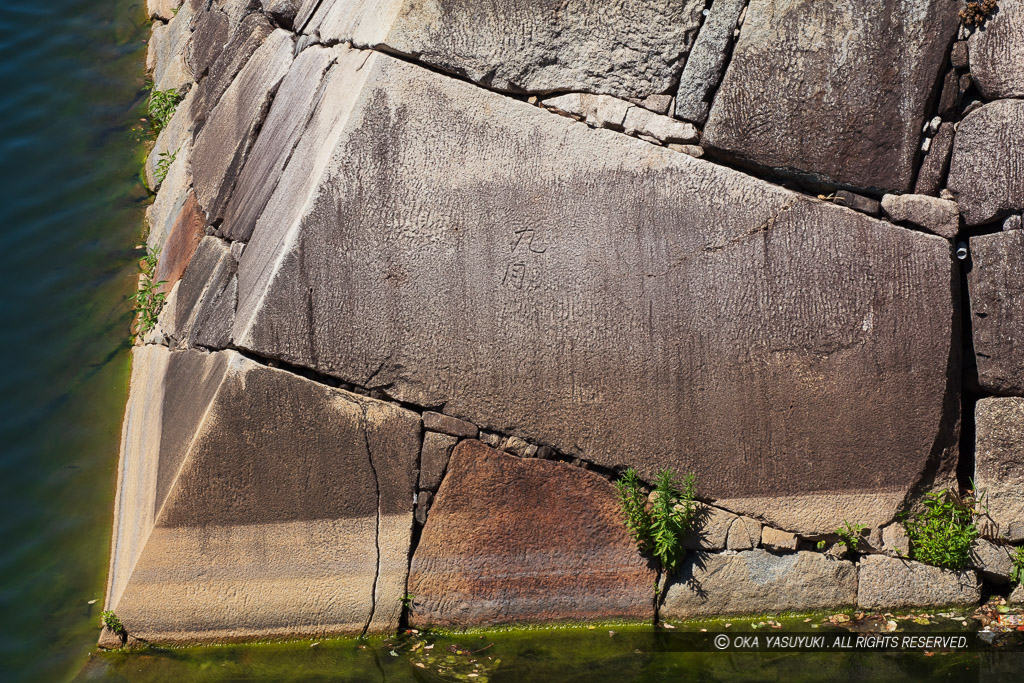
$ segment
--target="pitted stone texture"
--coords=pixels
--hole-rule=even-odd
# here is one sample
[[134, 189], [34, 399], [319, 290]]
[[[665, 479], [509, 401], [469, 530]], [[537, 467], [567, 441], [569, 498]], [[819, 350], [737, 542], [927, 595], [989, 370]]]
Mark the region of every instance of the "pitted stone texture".
[[175, 15], [176, 10], [182, 5], [182, 0], [147, 0], [147, 11], [150, 18], [165, 21], [171, 20]]
[[466, 626], [526, 622], [620, 618], [644, 619], [653, 617], [652, 587], [657, 574], [636, 549], [624, 527], [614, 487], [601, 476], [564, 463], [518, 458], [497, 452], [476, 441], [464, 441], [454, 450], [448, 473], [433, 503], [419, 544], [413, 556], [409, 578], [409, 593], [415, 596], [410, 618], [410, 625]]
[[439, 405], [491, 432], [513, 434], [603, 466], [634, 465], [648, 481], [663, 468], [696, 473], [703, 494], [723, 507], [802, 534], [830, 533], [849, 516], [875, 528], [892, 520], [910, 489], [926, 474], [951, 470], [956, 459], [959, 361], [953, 300], [956, 286], [948, 241], [886, 223], [618, 133], [592, 128], [378, 53], [353, 52], [329, 70], [322, 98], [258, 223], [240, 264], [234, 344], [265, 357], [287, 360], [416, 405]]
[[1016, 97], [1024, 97], [1024, 3], [1020, 0], [1000, 0], [997, 11], [986, 20], [983, 29], [975, 30], [969, 38], [969, 59], [971, 76], [980, 91], [986, 99], [996, 99]]
[[[187, 111], [197, 130], [201, 129], [215, 107], [258, 49], [268, 40], [275, 29], [263, 14], [255, 13], [244, 16], [236, 25], [221, 12], [212, 10], [204, 15], [205, 21], [198, 26], [190, 44], [190, 60], [196, 64], [192, 67], [197, 75], [205, 74], [196, 87], [196, 96]], [[259, 97], [250, 92], [242, 96]]]
[[941, 123], [939, 130], [933, 138], [927, 155], [922, 161], [915, 187], [915, 193], [922, 195], [936, 195], [944, 188], [949, 166], [955, 134], [954, 124], [950, 122]]
[[450, 416], [435, 412], [429, 411], [425, 411], [423, 417], [424, 429], [460, 438], [468, 438], [472, 439], [476, 438], [479, 432], [478, 428], [473, 424]]
[[972, 318], [974, 346], [980, 385], [991, 392], [1002, 394], [1024, 395], [1024, 274], [1024, 231], [1013, 230], [974, 237], [970, 241], [972, 267], [968, 274], [968, 285]]
[[976, 446], [975, 485], [987, 495], [988, 515], [997, 526], [998, 535], [1012, 542], [1024, 541], [1024, 398], [987, 398], [979, 401], [975, 412], [977, 439]]
[[172, 19], [167, 24], [155, 24], [150, 38], [147, 55], [147, 71], [152, 72], [153, 90], [163, 91], [174, 89], [183, 92], [193, 81], [193, 74], [186, 62], [186, 50], [192, 34], [194, 13], [190, 2], [186, 2]]
[[196, 139], [191, 158], [195, 194], [210, 223], [222, 218], [222, 212], [229, 199], [238, 174], [279, 84], [292, 62], [293, 38], [286, 30], [278, 29], [272, 33], [252, 55], [216, 105]]
[[624, 100], [606, 95], [595, 95], [584, 93], [570, 93], [545, 99], [542, 104], [546, 107], [565, 113], [580, 117], [591, 125], [616, 130], [623, 130], [627, 113], [635, 106]]
[[885, 195], [881, 202], [881, 209], [892, 221], [908, 223], [950, 240], [955, 238], [959, 229], [959, 210], [955, 202], [925, 195], [910, 194], [906, 195]]
[[306, 33], [318, 32], [322, 41], [349, 42], [358, 47], [385, 47], [496, 89], [524, 92], [582, 91], [642, 99], [653, 94], [665, 93], [674, 86], [701, 19], [704, 0], [650, 0], [625, 3], [615, 0], [506, 0], [484, 3], [468, 0], [305, 0], [296, 22]]
[[998, 545], [988, 540], [980, 538], [971, 543], [971, 561], [970, 566], [978, 571], [985, 578], [995, 583], [1002, 584], [1009, 583], [1013, 564], [1012, 553], [1013, 547], [1002, 545]]
[[196, 201], [193, 193], [189, 190], [182, 208], [159, 255], [158, 264], [153, 278], [154, 282], [163, 282], [162, 291], [169, 291], [181, 277], [205, 234], [205, 221]]
[[225, 211], [220, 233], [232, 240], [248, 240], [277, 183], [313, 113], [322, 93], [322, 82], [329, 67], [345, 49], [330, 49], [314, 46], [300, 53], [284, 78], [258, 136], [238, 177], [234, 191]]
[[284, 28], [292, 28], [296, 15], [299, 10], [303, 0], [261, 0], [264, 11]]
[[424, 490], [437, 491], [446, 471], [452, 451], [458, 442], [456, 437], [429, 431], [424, 435], [420, 461], [420, 471], [419, 488]]
[[663, 143], [685, 144], [695, 142], [699, 139], [698, 131], [692, 124], [675, 120], [670, 117], [659, 115], [643, 108], [634, 106], [628, 111], [624, 120], [624, 129], [627, 134], [636, 135], [647, 135]]
[[685, 619], [732, 614], [758, 614], [831, 608], [855, 604], [857, 597], [857, 569], [851, 562], [830, 559], [821, 553], [803, 552], [778, 555], [758, 549], [734, 554], [691, 553], [677, 576], [672, 578], [660, 613], [661, 619]]
[[955, 0], [841, 0], [833, 3], [814, 0], [751, 0], [728, 70], [715, 97], [703, 139], [704, 146], [743, 163], [821, 181], [877, 191], [910, 191], [927, 106], [956, 31], [959, 3]]
[[1018, 584], [1009, 596], [1008, 601], [1012, 604], [1024, 604], [1024, 584]]
[[980, 598], [980, 585], [975, 571], [955, 571], [943, 569], [908, 560], [889, 557], [884, 555], [867, 555], [859, 563], [859, 585], [856, 604], [863, 609], [894, 609], [908, 607], [935, 607], [976, 604]]
[[730, 527], [728, 534], [726, 546], [729, 550], [746, 550], [756, 548], [761, 543], [762, 526], [757, 520], [746, 517], [738, 517]]
[[135, 351], [132, 388], [124, 430], [115, 519], [115, 539], [106, 607], [115, 611], [133, 636], [149, 641], [187, 642], [325, 633], [390, 632], [397, 628], [405, 587], [419, 427], [419, 417], [396, 407], [342, 392], [281, 371], [265, 368], [232, 352], [209, 354], [150, 346]]
[[696, 528], [685, 537], [683, 544], [685, 548], [693, 550], [722, 550], [726, 549], [728, 533], [738, 517], [734, 514], [716, 507], [700, 504], [697, 509], [696, 518]]
[[1003, 100], [987, 104], [970, 113], [961, 121], [957, 130], [950, 168], [948, 186], [954, 193], [968, 225], [982, 224], [1024, 209], [1024, 100]]
[[706, 121], [710, 105], [710, 97], [720, 80], [724, 70], [730, 44], [741, 13], [746, 6], [748, 0], [715, 0], [686, 61], [677, 93], [675, 116], [700, 124]]
[[769, 527], [765, 527], [762, 531], [761, 538], [761, 545], [766, 548], [778, 551], [787, 552], [797, 551], [798, 539], [794, 534]]

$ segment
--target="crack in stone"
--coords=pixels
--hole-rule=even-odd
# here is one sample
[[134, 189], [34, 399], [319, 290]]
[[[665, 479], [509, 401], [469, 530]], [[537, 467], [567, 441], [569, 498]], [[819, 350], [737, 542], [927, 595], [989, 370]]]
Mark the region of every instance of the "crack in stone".
[[376, 557], [376, 569], [371, 591], [371, 609], [360, 636], [364, 638], [370, 627], [376, 610], [377, 594], [377, 588], [380, 577], [381, 569], [380, 531], [381, 523], [381, 497], [379, 476], [373, 460], [372, 448], [369, 435], [369, 421], [366, 407], [362, 402], [358, 403], [362, 416], [362, 424], [363, 434], [370, 466], [373, 476], [377, 501], [376, 512], [375, 547]]

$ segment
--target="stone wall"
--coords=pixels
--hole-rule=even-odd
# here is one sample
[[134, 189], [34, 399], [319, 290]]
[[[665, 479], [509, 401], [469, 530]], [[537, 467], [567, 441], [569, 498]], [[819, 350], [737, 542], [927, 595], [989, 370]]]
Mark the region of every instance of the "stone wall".
[[[146, 218], [168, 297], [157, 326], [136, 345], [123, 439], [107, 604], [138, 639], [184, 642], [330, 633], [390, 632], [402, 625], [480, 625], [568, 620], [675, 618], [858, 605], [867, 609], [974, 602], [1007, 581], [1004, 541], [1024, 541], [1024, 229], [1024, 1], [1004, 0], [979, 30], [960, 26], [957, 0], [748, 0], [702, 2], [309, 0], [149, 0], [154, 24], [149, 63], [156, 88], [185, 95], [154, 147], [145, 171], [157, 194]], [[664, 467], [698, 476], [702, 524], [678, 575], [663, 576], [631, 545], [609, 481], [628, 466], [649, 482]], [[991, 497], [973, 569], [955, 574], [897, 558], [907, 547], [897, 519], [927, 491], [964, 486], [972, 476]], [[846, 521], [868, 526], [863, 555], [843, 557], [834, 531]], [[160, 154], [175, 159], [158, 183]]]

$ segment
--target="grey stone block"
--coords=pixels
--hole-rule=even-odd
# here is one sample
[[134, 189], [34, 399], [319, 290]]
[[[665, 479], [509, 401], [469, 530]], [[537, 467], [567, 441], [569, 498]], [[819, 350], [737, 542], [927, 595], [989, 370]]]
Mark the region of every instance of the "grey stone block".
[[486, 3], [445, 0], [424, 3], [413, 0], [306, 0], [296, 20], [306, 33], [318, 32], [324, 42], [350, 42], [357, 47], [385, 47], [403, 54], [416, 55], [418, 60], [500, 90], [540, 93], [582, 91], [641, 99], [669, 91], [675, 84], [684, 55], [689, 51], [700, 22], [705, 0], [649, 0], [624, 7], [618, 0], [582, 0], [571, 2], [539, 3], [534, 0], [500, 0]]
[[721, 79], [731, 41], [741, 13], [746, 6], [746, 0], [715, 0], [687, 59], [681, 78], [676, 98], [675, 116], [701, 125], [705, 122], [710, 105], [710, 95]]
[[238, 347], [322, 372], [416, 405], [440, 405], [492, 432], [513, 434], [603, 466], [635, 465], [647, 481], [663, 468], [696, 473], [702, 492], [726, 508], [802, 534], [829, 533], [850, 516], [874, 527], [891, 521], [928, 462], [947, 472], [956, 460], [958, 354], [955, 330], [953, 265], [947, 242], [785, 190], [735, 171], [574, 121], [384, 55], [353, 51], [330, 69], [322, 98], [258, 223], [239, 266], [239, 301], [233, 338]]
[[678, 575], [671, 579], [660, 614], [663, 619], [685, 619], [733, 614], [760, 614], [790, 611], [833, 608], [855, 604], [857, 597], [857, 569], [851, 562], [830, 559], [821, 553], [803, 552], [776, 555], [760, 549], [733, 554], [691, 553]]
[[976, 408], [976, 457], [974, 479], [979, 490], [985, 492], [989, 518], [998, 526], [993, 534], [1015, 543], [1024, 541], [1024, 398], [987, 398], [979, 401]]
[[840, 0], [832, 3], [807, 0], [751, 0], [728, 68], [715, 98], [704, 133], [703, 144], [736, 161], [786, 174], [880, 192], [910, 192], [926, 109], [956, 32], [958, 7], [955, 2], [922, 0]]
[[909, 223], [949, 240], [955, 239], [959, 229], [959, 209], [955, 202], [925, 195], [910, 194], [908, 195], [885, 195], [881, 202], [881, 210], [893, 221]]
[[1004, 0], [998, 3], [998, 10], [987, 19], [983, 29], [974, 31], [969, 38], [969, 58], [971, 74], [986, 99], [1024, 97], [1024, 5], [1018, 0]]
[[458, 438], [444, 434], [427, 431], [424, 437], [420, 460], [420, 471], [419, 488], [436, 492], [445, 474], [452, 451], [458, 442]]
[[859, 562], [859, 582], [857, 605], [864, 609], [894, 609], [908, 607], [935, 607], [976, 604], [980, 599], [980, 586], [977, 575], [972, 571], [951, 571], [908, 560], [894, 558], [883, 555], [867, 555]]
[[1013, 230], [972, 237], [970, 243], [972, 265], [968, 278], [974, 347], [980, 384], [987, 390], [1000, 394], [1024, 395], [1024, 278], [1020, 277], [1024, 269], [1024, 231]]
[[959, 122], [950, 167], [948, 186], [954, 194], [968, 225], [982, 224], [1024, 210], [1024, 100], [1002, 100], [983, 105]]

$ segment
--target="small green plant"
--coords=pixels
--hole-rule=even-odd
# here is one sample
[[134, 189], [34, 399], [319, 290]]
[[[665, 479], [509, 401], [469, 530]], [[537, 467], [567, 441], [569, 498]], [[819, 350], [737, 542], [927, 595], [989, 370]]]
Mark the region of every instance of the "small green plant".
[[122, 622], [113, 611], [107, 610], [101, 613], [101, 618], [103, 625], [119, 636], [123, 636], [127, 633]]
[[1018, 584], [1024, 584], [1024, 547], [1016, 547], [1012, 558], [1011, 581]]
[[163, 151], [158, 156], [158, 160], [154, 172], [154, 177], [157, 183], [161, 183], [165, 180], [171, 166], [174, 162], [177, 154], [177, 149], [173, 152]]
[[816, 543], [817, 550], [822, 551], [825, 549], [827, 544], [825, 540], [821, 540]]
[[904, 516], [903, 522], [910, 542], [910, 558], [934, 566], [957, 570], [965, 568], [970, 561], [970, 545], [980, 534], [974, 521], [976, 498], [970, 495], [962, 497], [949, 490], [925, 494], [919, 507], [913, 514]]
[[656, 476], [654, 490], [649, 499], [635, 470], [630, 467], [615, 484], [627, 529], [640, 551], [654, 556], [664, 572], [671, 572], [676, 569], [684, 551], [682, 543], [685, 534], [694, 528], [696, 513], [695, 493], [696, 479], [693, 474], [688, 474], [680, 484], [671, 470], [664, 470]]
[[150, 331], [156, 325], [160, 311], [166, 299], [166, 293], [157, 291], [166, 281], [154, 282], [159, 252], [158, 250], [147, 249], [147, 253], [140, 261], [140, 282], [138, 290], [129, 298], [135, 301], [135, 308], [139, 319], [138, 328], [138, 334], [143, 335]]
[[844, 546], [851, 551], [857, 551], [862, 538], [863, 531], [868, 527], [860, 523], [851, 525], [848, 521], [844, 520], [842, 527], [838, 528], [835, 532], [838, 537], [838, 543]]
[[400, 598], [401, 605], [407, 608], [411, 607], [415, 599], [414, 595], [407, 593]]
[[163, 91], [154, 89], [151, 92], [148, 103], [148, 111], [151, 127], [154, 133], [159, 133], [164, 129], [171, 119], [182, 96], [176, 89], [172, 88]]

